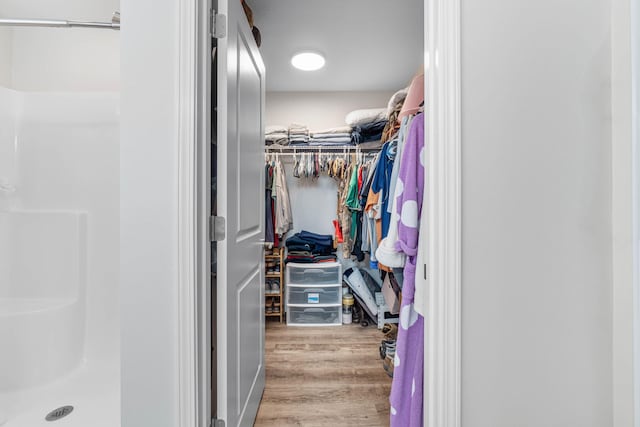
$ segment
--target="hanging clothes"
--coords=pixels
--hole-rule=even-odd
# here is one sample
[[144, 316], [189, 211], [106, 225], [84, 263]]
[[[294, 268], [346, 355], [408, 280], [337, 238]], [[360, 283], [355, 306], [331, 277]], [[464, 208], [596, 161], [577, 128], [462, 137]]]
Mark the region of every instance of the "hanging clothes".
[[[398, 240], [398, 225], [400, 218], [398, 215], [391, 215], [391, 219], [387, 235], [382, 240], [376, 251], [376, 258], [385, 265], [389, 267], [396, 268], [404, 267], [406, 259], [406, 255], [395, 247]], [[397, 200], [404, 190], [403, 185], [397, 185], [399, 172], [407, 130], [410, 125], [412, 118], [404, 117], [402, 121], [402, 125], [398, 134], [396, 160], [393, 166], [389, 187], [389, 194], [393, 196], [389, 205], [389, 212], [397, 212]]]
[[273, 218], [273, 200], [272, 196], [273, 178], [273, 169], [270, 161], [265, 164], [265, 243], [270, 244], [275, 244], [275, 230]]
[[275, 201], [275, 232], [280, 235], [283, 235], [291, 229], [293, 225], [293, 219], [290, 202], [288, 188], [286, 182], [286, 177], [284, 167], [278, 158], [275, 163], [274, 172], [275, 173], [274, 182], [273, 197]]
[[407, 256], [404, 272], [404, 283], [402, 289], [402, 299], [394, 365], [394, 373], [390, 398], [391, 408], [390, 427], [423, 427], [424, 335], [424, 318], [414, 310], [416, 262], [418, 247], [420, 220], [422, 212], [424, 189], [424, 114], [419, 113], [413, 121], [408, 133], [398, 175], [396, 209], [396, 213], [399, 217], [397, 249]]
[[387, 206], [391, 198], [388, 193], [392, 170], [394, 162], [396, 150], [397, 141], [390, 141], [384, 144], [378, 164], [376, 168], [376, 173], [373, 179], [371, 189], [376, 193], [380, 193], [381, 207], [382, 234], [380, 238], [384, 238], [387, 234], [390, 221], [391, 215], [388, 211]]
[[347, 205], [347, 197], [348, 197], [351, 179], [355, 165], [352, 163], [345, 169], [343, 167], [339, 182], [338, 218], [342, 228], [344, 242], [342, 247], [343, 257], [347, 259], [350, 258], [351, 253], [351, 249], [353, 245], [353, 239], [351, 234], [352, 220], [352, 214]]

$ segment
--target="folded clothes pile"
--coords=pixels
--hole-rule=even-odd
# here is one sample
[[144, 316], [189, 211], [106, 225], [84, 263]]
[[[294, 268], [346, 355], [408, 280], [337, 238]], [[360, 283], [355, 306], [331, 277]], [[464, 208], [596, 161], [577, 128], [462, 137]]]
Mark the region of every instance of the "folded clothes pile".
[[278, 144], [283, 145], [288, 145], [289, 141], [288, 130], [285, 126], [267, 126], [265, 129], [265, 141], [266, 145]]
[[352, 139], [355, 144], [359, 144], [368, 142], [373, 141], [377, 141], [381, 139], [385, 128], [388, 122], [387, 120], [383, 120], [361, 125], [356, 125], [353, 130], [352, 135]]
[[352, 129], [351, 137], [354, 144], [360, 144], [381, 139], [383, 131], [388, 122], [388, 108], [376, 108], [374, 109], [365, 109], [352, 111], [346, 116], [345, 121]]
[[288, 251], [286, 262], [306, 263], [327, 262], [332, 262], [337, 260], [333, 246], [333, 239], [331, 235], [323, 235], [310, 232], [304, 230], [288, 238], [285, 243]]
[[309, 141], [309, 131], [308, 126], [294, 123], [289, 126], [288, 130], [289, 142], [290, 145], [307, 145]]
[[349, 126], [344, 126], [324, 130], [311, 132], [309, 143], [310, 146], [332, 146], [353, 145], [351, 138], [351, 134], [352, 128]]

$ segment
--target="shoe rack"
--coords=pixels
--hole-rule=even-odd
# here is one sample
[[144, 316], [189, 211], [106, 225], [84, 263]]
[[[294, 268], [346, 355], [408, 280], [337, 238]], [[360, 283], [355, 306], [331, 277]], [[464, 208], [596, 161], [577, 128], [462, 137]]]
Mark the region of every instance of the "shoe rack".
[[273, 317], [278, 317], [281, 324], [284, 318], [284, 306], [283, 302], [284, 286], [284, 248], [273, 248], [271, 249], [265, 249], [265, 314], [266, 318]]

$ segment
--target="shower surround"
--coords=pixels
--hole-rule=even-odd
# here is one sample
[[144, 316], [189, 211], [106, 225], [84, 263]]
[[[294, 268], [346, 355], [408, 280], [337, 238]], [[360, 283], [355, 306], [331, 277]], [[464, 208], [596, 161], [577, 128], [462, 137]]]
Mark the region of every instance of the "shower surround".
[[118, 316], [119, 214], [119, 96], [117, 92], [24, 92], [0, 87], [0, 340], [3, 344], [0, 354], [0, 427], [15, 427], [49, 425], [44, 416], [65, 404], [75, 407], [65, 419], [65, 426], [119, 426], [119, 330]]

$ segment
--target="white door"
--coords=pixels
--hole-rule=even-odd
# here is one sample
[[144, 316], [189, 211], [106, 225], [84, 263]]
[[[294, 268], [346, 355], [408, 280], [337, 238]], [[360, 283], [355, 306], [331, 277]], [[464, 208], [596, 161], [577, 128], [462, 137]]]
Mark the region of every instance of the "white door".
[[249, 426], [253, 425], [264, 387], [265, 378], [264, 355], [264, 293], [263, 289], [264, 189], [263, 119], [264, 115], [265, 69], [239, 0], [219, 0], [213, 4], [215, 10], [226, 17], [226, 35], [217, 40], [217, 211], [226, 221], [226, 236], [218, 245], [217, 290], [217, 418], [224, 421], [227, 426]]

